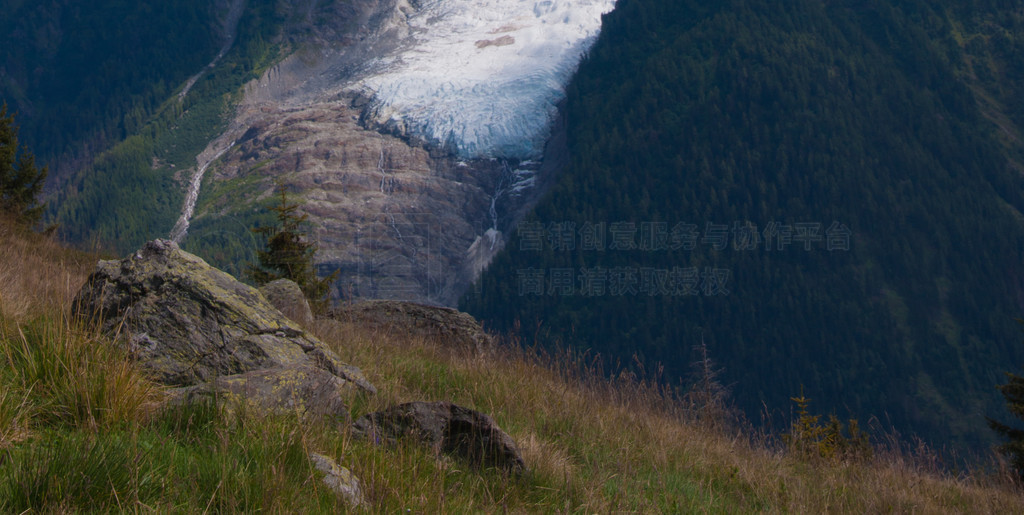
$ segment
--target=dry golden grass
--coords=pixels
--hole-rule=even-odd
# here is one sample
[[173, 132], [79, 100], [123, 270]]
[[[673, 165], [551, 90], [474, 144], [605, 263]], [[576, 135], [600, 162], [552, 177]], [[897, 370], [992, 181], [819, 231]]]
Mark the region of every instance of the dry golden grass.
[[94, 328], [72, 318], [69, 312], [73, 298], [96, 265], [97, 256], [65, 249], [49, 239], [0, 220], [0, 361], [5, 369], [0, 396], [0, 447], [29, 437], [33, 425], [69, 424], [94, 430], [138, 421], [152, 413], [157, 404], [158, 391], [126, 358], [125, 352]]
[[[1024, 513], [1023, 491], [1003, 474], [949, 475], [903, 451], [878, 451], [871, 460], [839, 461], [806, 458], [751, 436], [750, 429], [696, 422], [685, 403], [656, 386], [627, 376], [608, 380], [575, 357], [540, 357], [528, 350], [506, 345], [486, 355], [450, 348], [440, 341], [371, 330], [343, 321], [319, 320], [312, 329], [347, 362], [361, 368], [380, 391], [377, 396], [352, 398], [352, 417], [411, 400], [447, 400], [488, 413], [517, 441], [531, 472], [519, 478], [491, 470], [478, 471], [415, 446], [384, 448], [351, 439], [346, 431], [293, 418], [251, 416], [228, 420], [200, 411], [154, 412], [154, 388], [144, 381], [119, 349], [95, 331], [70, 321], [66, 314], [72, 298], [95, 265], [96, 257], [63, 249], [41, 237], [20, 234], [0, 222], [0, 491], [21, 492], [30, 483], [42, 485], [13, 506], [59, 511], [60, 507], [142, 511], [296, 512], [344, 509], [317, 481], [305, 457], [309, 450], [333, 455], [360, 477], [372, 510], [386, 512], [680, 513], [778, 511], [808, 513], [847, 512]], [[93, 491], [95, 485], [75, 483], [82, 470], [106, 471], [111, 487]]]
[[50, 239], [30, 232], [4, 219], [0, 219], [0, 314], [9, 319], [20, 320], [55, 312], [66, 312], [74, 296], [96, 266], [97, 255], [69, 250]]
[[538, 358], [531, 352], [506, 347], [486, 357], [446, 348], [443, 342], [372, 331], [346, 322], [321, 321], [315, 331], [349, 362], [362, 368], [381, 393], [356, 409], [355, 416], [396, 403], [418, 400], [450, 400], [491, 414], [517, 441], [536, 482], [531, 488], [555, 490], [536, 505], [520, 504], [518, 511], [629, 512], [682, 512], [788, 511], [806, 513], [846, 512], [997, 513], [1024, 513], [1024, 494], [1006, 475], [982, 474], [956, 477], [920, 463], [903, 452], [880, 450], [873, 459], [857, 461], [811, 460], [749, 436], [749, 429], [729, 431], [693, 421], [677, 400], [655, 386], [626, 378], [607, 380], [565, 359]]

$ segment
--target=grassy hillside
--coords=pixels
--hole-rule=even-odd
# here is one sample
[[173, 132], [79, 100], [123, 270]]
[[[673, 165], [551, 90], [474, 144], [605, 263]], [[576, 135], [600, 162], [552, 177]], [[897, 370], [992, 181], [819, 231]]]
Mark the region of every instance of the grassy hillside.
[[145, 380], [119, 348], [88, 325], [67, 319], [69, 301], [94, 265], [95, 256], [69, 251], [0, 223], [0, 358], [6, 365], [0, 369], [0, 511], [119, 511], [320, 512], [345, 508], [320, 482], [306, 456], [310, 450], [334, 456], [359, 477], [374, 512], [681, 512], [824, 511], [1022, 512], [1024, 505], [1019, 489], [998, 473], [946, 475], [937, 471], [926, 452], [911, 454], [880, 448], [868, 459], [828, 459], [787, 449], [740, 427], [713, 424], [675, 397], [626, 375], [609, 381], [576, 360], [544, 359], [521, 349], [505, 348], [493, 355], [469, 355], [451, 350], [444, 342], [370, 331], [347, 322], [322, 320], [313, 329], [347, 361], [361, 368], [381, 393], [352, 399], [353, 418], [404, 400], [448, 400], [489, 413], [518, 443], [531, 473], [516, 479], [495, 470], [477, 470], [415, 446], [375, 447], [323, 422], [241, 412], [227, 414], [209, 407], [171, 408], [160, 405], [161, 389]]

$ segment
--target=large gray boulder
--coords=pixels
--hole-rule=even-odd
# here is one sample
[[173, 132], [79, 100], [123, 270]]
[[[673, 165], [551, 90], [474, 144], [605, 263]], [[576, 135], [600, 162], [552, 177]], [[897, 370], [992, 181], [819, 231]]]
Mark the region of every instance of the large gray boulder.
[[493, 351], [494, 342], [491, 336], [485, 332], [477, 320], [470, 315], [451, 308], [425, 305], [411, 302], [384, 300], [371, 300], [338, 306], [331, 311], [330, 316], [335, 319], [357, 323], [365, 327], [395, 331], [400, 334], [412, 335], [434, 340], [450, 348], [479, 354]]
[[305, 367], [322, 370], [363, 390], [374, 392], [374, 388], [357, 368], [345, 364], [326, 346], [276, 309], [255, 289], [212, 267], [198, 257], [183, 251], [172, 241], [155, 239], [131, 256], [119, 261], [101, 261], [74, 301], [74, 309], [79, 315], [98, 319], [106, 331], [115, 332], [125, 339], [138, 362], [158, 382], [173, 386], [188, 386], [206, 383], [220, 377], [237, 375], [265, 369]]
[[400, 439], [410, 437], [434, 450], [465, 459], [472, 464], [499, 468], [515, 473], [525, 472], [525, 464], [513, 439], [499, 427], [491, 417], [483, 413], [448, 402], [411, 402], [366, 415], [357, 420], [353, 426], [353, 434], [357, 437], [369, 439], [376, 443], [393, 443]]

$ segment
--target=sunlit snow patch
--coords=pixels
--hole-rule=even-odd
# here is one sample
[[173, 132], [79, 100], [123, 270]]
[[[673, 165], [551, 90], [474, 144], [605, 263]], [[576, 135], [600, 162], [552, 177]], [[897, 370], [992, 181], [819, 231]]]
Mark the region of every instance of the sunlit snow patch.
[[526, 159], [540, 157], [558, 104], [564, 96], [564, 90], [585, 51], [592, 45], [600, 29], [601, 15], [613, 9], [614, 0], [428, 0], [410, 14], [408, 21], [410, 35], [397, 52], [374, 61], [378, 71], [358, 82], [372, 97], [369, 114], [374, 121], [437, 145], [449, 147], [465, 158], [493, 157]]

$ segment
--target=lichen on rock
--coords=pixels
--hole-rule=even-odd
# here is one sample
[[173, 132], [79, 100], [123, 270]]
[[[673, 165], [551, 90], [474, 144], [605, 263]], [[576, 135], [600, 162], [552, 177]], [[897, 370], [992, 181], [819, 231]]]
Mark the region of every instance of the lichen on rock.
[[366, 505], [360, 484], [360, 480], [348, 469], [339, 465], [333, 458], [312, 451], [309, 455], [315, 469], [324, 474], [323, 481], [326, 485], [349, 504], [356, 507], [365, 507]]
[[102, 261], [74, 300], [75, 313], [99, 320], [104, 330], [116, 334], [127, 343], [138, 363], [159, 383], [180, 387], [207, 383], [221, 377], [280, 367], [310, 367], [322, 370], [365, 391], [376, 392], [374, 388], [358, 369], [342, 362], [333, 351], [271, 305], [259, 291], [210, 266], [200, 258], [184, 251], [169, 240], [154, 240], [131, 256], [120, 261]]
[[262, 413], [293, 413], [302, 417], [329, 418], [341, 423], [349, 423], [351, 418], [344, 400], [358, 388], [355, 384], [344, 380], [324, 370], [306, 365], [268, 368], [230, 376], [222, 376], [203, 384], [169, 390], [171, 402], [187, 404], [204, 401], [215, 401], [232, 409], [240, 406], [257, 408]]

